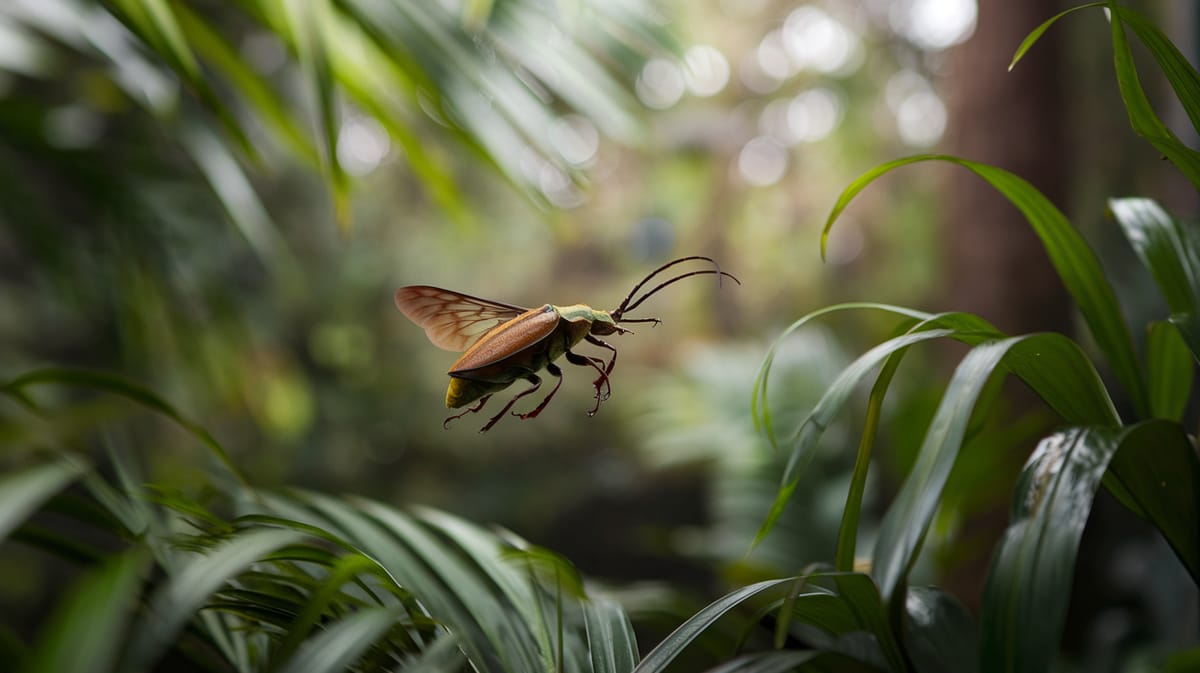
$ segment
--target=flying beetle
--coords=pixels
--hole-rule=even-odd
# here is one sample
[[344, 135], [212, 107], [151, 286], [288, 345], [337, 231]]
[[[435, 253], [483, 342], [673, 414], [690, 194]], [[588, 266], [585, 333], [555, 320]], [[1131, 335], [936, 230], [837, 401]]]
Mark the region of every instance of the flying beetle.
[[[625, 318], [625, 314], [668, 285], [692, 276], [710, 274], [740, 282], [707, 256], [686, 256], [664, 264], [639, 281], [614, 311], [604, 311], [581, 304], [562, 306], [547, 304], [537, 308], [528, 308], [423, 285], [401, 287], [395, 294], [395, 303], [402, 313], [425, 331], [432, 344], [444, 349], [463, 353], [449, 369], [450, 380], [445, 401], [448, 408], [457, 409], [476, 402], [461, 413], [448, 417], [443, 424], [481, 410], [491, 396], [523, 378], [532, 385], [514, 396], [479, 431], [486, 432], [507, 414], [517, 401], [538, 390], [543, 382], [537, 373], [544, 369], [557, 380], [552, 390], [532, 411], [512, 414], [524, 420], [536, 417], [548, 404], [562, 384], [562, 369], [553, 362], [564, 355], [570, 364], [592, 368], [598, 375], [592, 384], [595, 390], [595, 405], [587, 414], [593, 416], [612, 391], [609, 379], [615, 365], [617, 349], [597, 337], [632, 332], [619, 325], [625, 323], [661, 323], [658, 318]], [[685, 272], [665, 280], [634, 299], [638, 292], [660, 273], [679, 264], [696, 260], [708, 261], [714, 268]], [[611, 352], [609, 359], [577, 354], [570, 350], [582, 340]]]

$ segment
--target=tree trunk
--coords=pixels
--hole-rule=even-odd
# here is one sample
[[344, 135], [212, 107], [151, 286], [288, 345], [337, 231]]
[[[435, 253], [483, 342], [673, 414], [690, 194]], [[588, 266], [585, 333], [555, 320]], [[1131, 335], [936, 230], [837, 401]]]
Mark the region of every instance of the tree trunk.
[[[951, 154], [1001, 167], [1029, 181], [1059, 207], [1064, 207], [1067, 183], [1067, 152], [1060, 78], [1064, 76], [1062, 49], [1052, 29], [1010, 73], [1007, 68], [1018, 45], [1031, 30], [1058, 11], [1061, 3], [1038, 0], [980, 0], [976, 33], [950, 56], [952, 71], [946, 84], [949, 126], [946, 147]], [[947, 275], [943, 308], [978, 313], [1009, 335], [1048, 330], [1069, 333], [1072, 327], [1072, 304], [1031, 227], [1008, 201], [975, 174], [956, 167], [946, 172], [943, 233]], [[1007, 503], [996, 503], [995, 509], [980, 513], [963, 524], [972, 539], [987, 543], [972, 546], [974, 552], [946, 572], [941, 582], [977, 612], [991, 551], [1007, 525]], [[1010, 386], [1010, 407], [1017, 414], [1039, 403], [1020, 384]], [[1028, 452], [1014, 451], [1004, 473], [1016, 474]]]

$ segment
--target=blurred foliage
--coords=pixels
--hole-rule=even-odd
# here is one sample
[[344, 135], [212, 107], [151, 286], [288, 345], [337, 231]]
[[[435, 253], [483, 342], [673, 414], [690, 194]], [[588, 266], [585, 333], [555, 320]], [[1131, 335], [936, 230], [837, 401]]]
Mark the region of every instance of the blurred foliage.
[[[663, 4], [502, 0], [491, 2], [17, 0], [0, 5], [0, 370], [3, 380], [47, 363], [112, 372], [159, 392], [228, 448], [228, 462], [255, 488], [291, 486], [355, 494], [384, 503], [423, 503], [505, 527], [569, 556], [588, 577], [673, 581], [620, 592], [627, 605], [658, 611], [662, 637], [688, 616], [710, 625], [720, 653], [782, 637], [760, 623], [699, 610], [715, 586], [740, 586], [726, 604], [769, 610], [799, 591], [798, 616], [843, 599], [828, 634], [799, 633], [842, 652], [816, 665], [849, 670], [896, 662], [900, 646], [878, 618], [884, 607], [865, 574], [792, 580], [747, 593], [757, 579], [809, 573], [808, 563], [834, 556], [857, 437], [842, 420], [830, 425], [771, 536], [745, 556], [789, 459], [753, 430], [746, 403], [766, 340], [812, 306], [864, 297], [920, 305], [938, 288], [937, 185], [902, 171], [864, 193], [833, 232], [826, 265], [815, 246], [831, 195], [868, 164], [938, 144], [947, 120], [939, 79], [951, 66], [947, 51], [974, 30], [974, 2], [724, 2]], [[740, 288], [690, 281], [671, 288], [644, 308], [665, 323], [621, 338], [612, 398], [593, 419], [587, 378], [569, 370], [562, 394], [535, 422], [508, 420], [482, 436], [466, 421], [441, 429], [448, 354], [435, 349], [390, 304], [395, 286], [422, 282], [529, 306], [550, 302], [613, 306], [648, 269], [675, 255], [709, 254], [744, 282]], [[250, 495], [224, 467], [201, 468], [213, 446], [117, 400], [49, 386], [32, 400], [45, 417], [8, 398], [0, 408], [4, 467], [37, 470], [44, 447], [78, 449], [102, 468], [46, 467], [68, 482], [82, 473], [100, 519], [150, 501], [172, 528], [158, 543], [201, 551], [246, 533], [271, 572], [293, 573], [254, 522], [235, 522]], [[877, 315], [842, 315], [828, 333], [799, 334], [781, 350], [771, 387], [779, 427], [795, 426], [858, 351], [893, 335], [893, 323]], [[0, 604], [41, 625], [63, 576], [79, 576], [75, 562], [119, 550], [137, 530], [108, 525], [88, 557], [59, 535], [51, 562], [34, 549], [6, 543], [0, 566], [8, 578]], [[879, 441], [898, 478], [907, 473], [940, 393], [920, 352], [912, 352], [883, 407]], [[250, 635], [263, 666], [282, 667], [300, 643], [279, 637], [280, 617], [315, 618], [278, 577], [251, 576], [243, 593], [221, 593], [217, 611], [242, 618], [268, 595], [287, 604]], [[929, 547], [948, 565], [962, 537], [955, 516], [1010, 495], [982, 460], [960, 461]], [[150, 597], [132, 578], [173, 568], [133, 550], [80, 575], [77, 604], [121, 606]], [[323, 589], [320, 581], [361, 570], [354, 552], [305, 537], [325, 562], [303, 584], [329, 619], [348, 617], [363, 595]], [[411, 656], [403, 634], [371, 630], [404, 610], [422, 637], [428, 627], [401, 594], [323, 634], [355, 652], [345, 634], [361, 627], [399, 645], [391, 653]], [[968, 623], [951, 597], [917, 588], [905, 607], [915, 624]], [[207, 634], [239, 669], [241, 623], [205, 619]], [[857, 530], [869, 547], [885, 499], [871, 483]], [[536, 555], [536, 585], [553, 610], [557, 560]], [[526, 613], [534, 656], [554, 657], [546, 622]], [[965, 455], [989, 456], [1010, 439], [988, 429], [973, 436]], [[144, 474], [111, 474], [111, 454], [137, 446]], [[617, 634], [600, 649], [621, 662], [623, 611], [597, 607]], [[1106, 191], [1104, 156], [1081, 167], [1082, 191]], [[457, 645], [434, 639], [421, 656], [454, 669]], [[71, 630], [73, 604], [60, 601], [49, 633]], [[1079, 97], [1089, 125], [1116, 102]], [[510, 574], [521, 559], [507, 556], [471, 572]], [[369, 588], [387, 594], [397, 578], [369, 570]], [[1090, 34], [1072, 53], [1085, 62], [1101, 44]], [[572, 648], [587, 633], [570, 603]], [[107, 496], [102, 479], [113, 479], [130, 503]], [[305, 508], [324, 496], [295, 495]]]

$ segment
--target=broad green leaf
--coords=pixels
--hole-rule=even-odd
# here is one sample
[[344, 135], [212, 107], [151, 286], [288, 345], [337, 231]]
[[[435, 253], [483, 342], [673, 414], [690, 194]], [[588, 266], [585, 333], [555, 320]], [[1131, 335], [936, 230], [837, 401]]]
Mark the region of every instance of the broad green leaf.
[[1109, 467], [1110, 475], [1134, 500], [1137, 511], [1157, 527], [1195, 581], [1200, 585], [1200, 462], [1195, 444], [1179, 425], [1162, 421], [1134, 426], [1137, 432], [1124, 440]]
[[1061, 12], [1039, 26], [1027, 36], [1018, 49], [1009, 69], [1016, 63], [1053, 23], [1067, 14], [1080, 9], [1093, 8], [1106, 8], [1110, 13], [1110, 28], [1114, 51], [1114, 63], [1118, 85], [1133, 129], [1176, 165], [1195, 185], [1200, 186], [1200, 154], [1184, 145], [1156, 115], [1140, 83], [1124, 29], [1127, 25], [1135, 32], [1158, 64], [1178, 97], [1195, 128], [1200, 131], [1200, 76], [1174, 44], [1151, 22], [1138, 12], [1111, 1], [1089, 3]]
[[931, 422], [911, 471], [881, 523], [874, 550], [872, 571], [885, 602], [890, 603], [899, 598], [896, 594], [902, 588], [935, 512], [940, 503], [943, 489], [959, 450], [979, 394], [1011, 348], [1028, 337], [1014, 337], [997, 341], [986, 342], [972, 349], [957, 367]]
[[635, 635], [629, 618], [619, 605], [609, 600], [600, 599], [590, 601], [583, 606], [587, 643], [593, 673], [628, 673], [634, 669], [638, 660], [638, 652]]
[[1154, 278], [1171, 312], [1170, 320], [1179, 330], [1196, 360], [1200, 362], [1200, 229], [1193, 225], [1189, 226], [1172, 218], [1153, 200], [1140, 198], [1110, 199], [1109, 207], [1133, 248]]
[[294, 657], [281, 669], [281, 673], [338, 673], [351, 669], [369, 647], [385, 635], [395, 621], [404, 614], [396, 608], [373, 608], [358, 611], [325, 627], [321, 633], [304, 643]]
[[243, 484], [247, 483], [221, 446], [204, 427], [186, 418], [165, 400], [149, 389], [113, 375], [80, 369], [58, 368], [46, 368], [32, 371], [0, 384], [0, 394], [7, 394], [24, 403], [29, 401], [24, 389], [37, 385], [56, 384], [93, 389], [126, 398], [165, 416], [173, 421], [202, 442], [228, 471]]
[[0, 542], [16, 529], [44, 503], [85, 473], [86, 468], [84, 464], [73, 459], [65, 457], [39, 466], [11, 472], [0, 477]]
[[147, 559], [143, 549], [134, 550], [114, 556], [79, 579], [64, 597], [47, 623], [23, 670], [27, 673], [102, 673], [113, 670], [129, 622], [138, 606], [142, 581]]
[[[1059, 652], [1059, 641], [1066, 616], [1078, 547], [1097, 490], [1114, 456], [1126, 452], [1140, 462], [1172, 443], [1172, 437], [1181, 434], [1176, 424], [1163, 421], [1149, 421], [1125, 428], [1103, 427], [1072, 427], [1044, 439], [1029, 460], [1016, 488], [1011, 524], [1000, 545], [990, 571], [985, 591], [981, 629], [983, 638], [980, 660], [984, 671], [1016, 671], [1033, 673], [1050, 670]], [[1135, 495], [1141, 490], [1138, 484], [1126, 484]], [[1196, 537], [1193, 507], [1193, 542]]]
[[1175, 326], [1167, 322], [1155, 321], [1150, 324], [1146, 346], [1152, 417], [1181, 422], [1191, 394], [1195, 371], [1195, 366], [1192, 355]]
[[905, 638], [906, 648], [917, 670], [923, 673], [973, 673], [979, 670], [978, 661], [979, 628], [974, 619], [964, 606], [953, 596], [935, 587], [909, 587], [906, 602]]
[[880, 176], [902, 166], [932, 160], [948, 162], [967, 168], [985, 180], [1020, 210], [1041, 240], [1049, 258], [1077, 305], [1098, 345], [1141, 416], [1148, 412], [1148, 393], [1140, 360], [1136, 356], [1131, 335], [1114, 293], [1095, 255], [1062, 213], [1027, 181], [1003, 169], [947, 155], [916, 155], [881, 164], [861, 176], [843, 191], [826, 221], [821, 241], [823, 255], [830, 231], [838, 217], [858, 193]]
[[1200, 75], [1183, 54], [1167, 36], [1142, 14], [1128, 7], [1117, 5], [1116, 14], [1122, 22], [1133, 30], [1155, 60], [1181, 103], [1195, 130], [1200, 132]]
[[[1110, 24], [1114, 53], [1114, 63], [1118, 85], [1132, 128], [1188, 177], [1196, 187], [1200, 189], [1200, 154], [1183, 144], [1155, 113], [1146, 93], [1141, 85], [1124, 27], [1125, 20], [1112, 20]], [[1123, 19], [1133, 15], [1110, 0], [1107, 4], [1110, 11]]]
[[[879, 345], [852, 363], [829, 387], [797, 432], [779, 492], [755, 539], [755, 545], [764, 538], [782, 513], [796, 486], [800, 472], [811, 458], [819, 440], [862, 379], [888, 358], [898, 358], [910, 345], [935, 338], [950, 337], [973, 346], [985, 339], [1003, 336], [987, 322], [972, 314], [956, 313], [932, 315], [881, 305], [846, 304], [827, 308], [804, 317], [794, 323], [793, 328], [799, 327], [815, 316], [832, 311], [853, 308], [872, 308], [924, 319], [906, 334]], [[1008, 353], [1005, 360], [1006, 367], [1023, 380], [1069, 423], [1118, 424], [1119, 418], [1098, 374], [1077, 344], [1059, 334], [1042, 334], [1029, 341], [1023, 340]], [[756, 385], [756, 396], [763, 401], [763, 419], [769, 415], [765, 403], [767, 378], [774, 354], [773, 348], [765, 360]], [[852, 548], [843, 542], [838, 562], [844, 563]], [[875, 390], [872, 397], [882, 396], [882, 391]]]
[[137, 622], [131, 631], [132, 640], [121, 670], [143, 670], [154, 664], [171, 644], [185, 624], [193, 618], [209, 596], [257, 561], [278, 549], [297, 542], [303, 536], [293, 531], [275, 529], [260, 529], [242, 533], [206, 554], [195, 557], [164, 582], [150, 599], [146, 612]]
[[860, 573], [833, 573], [828, 576], [834, 581], [839, 595], [852, 610], [861, 627], [873, 635], [880, 648], [887, 663], [892, 670], [899, 671], [910, 669], [890, 623], [879, 589], [870, 576]]

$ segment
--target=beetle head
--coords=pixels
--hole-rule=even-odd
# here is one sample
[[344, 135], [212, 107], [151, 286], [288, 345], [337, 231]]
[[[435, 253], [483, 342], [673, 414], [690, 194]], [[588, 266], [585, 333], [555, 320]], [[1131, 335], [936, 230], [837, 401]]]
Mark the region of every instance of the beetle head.
[[[624, 314], [636, 308], [648, 298], [660, 290], [671, 284], [688, 277], [708, 274], [717, 275], [719, 284], [722, 276], [727, 277], [740, 285], [740, 281], [735, 277], [725, 272], [721, 271], [716, 261], [711, 258], [703, 256], [689, 256], [676, 259], [661, 266], [649, 274], [633, 288], [617, 308], [610, 312], [612, 320], [611, 331], [597, 333], [596, 329], [607, 327], [606, 323], [602, 326], [600, 322], [593, 323], [592, 334], [610, 334], [614, 332], [628, 332], [617, 326], [618, 323], [648, 322], [656, 325], [661, 322], [658, 318], [623, 318]], [[635, 299], [635, 295], [653, 278], [670, 267], [692, 260], [703, 260], [712, 264], [714, 268], [698, 270], [680, 274], [658, 284]]]

